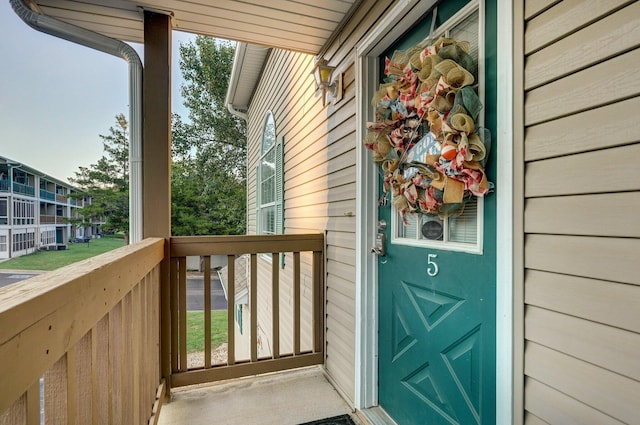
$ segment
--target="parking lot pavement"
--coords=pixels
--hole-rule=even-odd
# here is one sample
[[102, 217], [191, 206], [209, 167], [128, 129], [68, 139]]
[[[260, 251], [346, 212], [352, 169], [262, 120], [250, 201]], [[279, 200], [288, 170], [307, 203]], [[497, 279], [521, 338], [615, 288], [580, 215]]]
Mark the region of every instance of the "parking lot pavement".
[[[203, 274], [199, 273], [189, 273], [187, 277], [187, 311], [200, 311], [204, 309], [204, 281]], [[211, 273], [211, 310], [227, 310], [227, 303], [223, 289], [219, 278], [216, 273]]]
[[34, 276], [41, 273], [29, 271], [12, 271], [8, 270], [6, 271], [0, 271], [0, 288], [16, 283]]

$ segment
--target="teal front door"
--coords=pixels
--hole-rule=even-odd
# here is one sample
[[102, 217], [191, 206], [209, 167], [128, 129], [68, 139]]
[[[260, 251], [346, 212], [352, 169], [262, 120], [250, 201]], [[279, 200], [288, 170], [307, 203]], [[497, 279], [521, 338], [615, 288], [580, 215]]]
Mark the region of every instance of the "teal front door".
[[[384, 235], [385, 255], [378, 255], [378, 328], [378, 392], [379, 404], [399, 425], [476, 424], [495, 424], [495, 363], [496, 239], [495, 193], [468, 200], [462, 213], [444, 218], [429, 214], [415, 213], [402, 215], [390, 195], [379, 192], [379, 233]], [[495, 43], [493, 30], [479, 31], [479, 24], [484, 16], [487, 29], [492, 21], [489, 7], [471, 7], [467, 1], [444, 0], [439, 6], [434, 34], [441, 28], [442, 35], [456, 39], [469, 38], [472, 53], [483, 63], [477, 88], [485, 108], [477, 120], [495, 136], [495, 59], [491, 45]], [[432, 14], [428, 16], [386, 53], [389, 58], [395, 50], [409, 49], [430, 32]], [[495, 181], [495, 154], [490, 153], [485, 168], [489, 180]], [[464, 17], [457, 13], [464, 8]]]

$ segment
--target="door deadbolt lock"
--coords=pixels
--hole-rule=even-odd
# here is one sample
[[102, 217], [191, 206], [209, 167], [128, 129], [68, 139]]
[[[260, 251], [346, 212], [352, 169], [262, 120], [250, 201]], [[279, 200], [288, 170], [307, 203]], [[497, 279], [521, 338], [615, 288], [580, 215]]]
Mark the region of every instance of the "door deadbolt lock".
[[386, 256], [386, 235], [383, 233], [378, 233], [376, 236], [375, 244], [374, 248], [371, 249], [371, 252], [374, 253], [379, 256], [382, 257]]

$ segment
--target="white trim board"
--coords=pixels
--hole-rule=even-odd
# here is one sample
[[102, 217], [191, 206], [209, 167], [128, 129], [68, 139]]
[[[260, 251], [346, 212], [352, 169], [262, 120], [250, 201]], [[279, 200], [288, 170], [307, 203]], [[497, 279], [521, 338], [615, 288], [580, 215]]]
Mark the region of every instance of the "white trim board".
[[[393, 8], [364, 39], [356, 48], [356, 127], [357, 171], [358, 181], [356, 197], [358, 224], [356, 231], [356, 335], [355, 407], [361, 410], [377, 406], [378, 399], [377, 386], [377, 330], [378, 326], [377, 305], [377, 260], [369, 250], [374, 245], [377, 217], [376, 195], [377, 191], [377, 171], [369, 153], [359, 141], [364, 140], [367, 121], [372, 119], [369, 101], [379, 79], [376, 58], [392, 43], [402, 35], [403, 29], [411, 25], [435, 4], [435, 0], [401, 0]], [[511, 37], [498, 37], [498, 77], [501, 82], [498, 89], [497, 152], [497, 240], [496, 349], [496, 362], [501, 366], [496, 368], [496, 424], [511, 424], [513, 416], [513, 313], [512, 294], [513, 272], [513, 198], [511, 178], [513, 174], [513, 137], [512, 116], [513, 106], [512, 93], [513, 77]], [[513, 29], [512, 6], [509, 0], [498, 0], [498, 34], [511, 34]]]
[[496, 367], [496, 424], [512, 424], [514, 415], [513, 408], [514, 341], [513, 336], [514, 323], [513, 302], [514, 260], [513, 256], [514, 240], [514, 208], [513, 175], [514, 171], [513, 144], [513, 87], [514, 83], [513, 66], [513, 36], [508, 36], [513, 34], [513, 4], [511, 0], [497, 0], [497, 34], [507, 36], [498, 36], [497, 45], [497, 78], [499, 82], [497, 90], [497, 133], [496, 138], [500, 141], [497, 145], [497, 180], [496, 184], [497, 208], [497, 229], [496, 277], [497, 283], [496, 306], [496, 363], [500, 367]]

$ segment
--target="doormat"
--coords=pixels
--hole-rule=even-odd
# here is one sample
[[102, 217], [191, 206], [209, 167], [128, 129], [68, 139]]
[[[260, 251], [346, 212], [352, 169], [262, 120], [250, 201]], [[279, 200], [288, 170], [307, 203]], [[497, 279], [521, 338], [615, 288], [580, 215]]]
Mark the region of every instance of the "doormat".
[[299, 425], [355, 425], [350, 416], [346, 414], [344, 415], [314, 421], [301, 424]]

